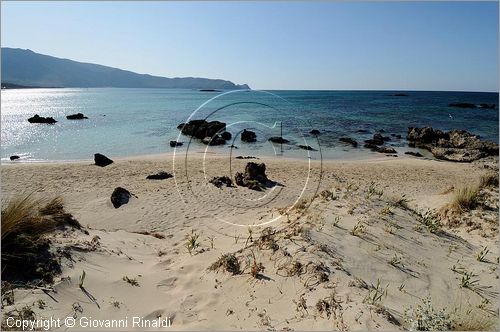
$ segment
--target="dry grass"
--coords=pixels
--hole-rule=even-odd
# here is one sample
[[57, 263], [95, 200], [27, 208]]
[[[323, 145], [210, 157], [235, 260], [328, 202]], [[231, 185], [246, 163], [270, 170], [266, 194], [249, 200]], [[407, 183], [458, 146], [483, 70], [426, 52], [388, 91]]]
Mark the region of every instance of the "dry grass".
[[234, 275], [241, 274], [241, 269], [240, 264], [238, 259], [234, 254], [230, 253], [222, 255], [216, 262], [214, 262], [209, 268], [209, 270], [213, 271], [217, 271], [221, 269], [222, 268], [226, 271], [231, 273]]
[[495, 173], [491, 172], [493, 173], [488, 173], [481, 176], [480, 179], [479, 186], [480, 188], [497, 187], [499, 186], [499, 177], [498, 173]]
[[453, 210], [458, 211], [466, 211], [474, 209], [477, 205], [479, 200], [479, 185], [470, 185], [468, 186], [463, 186], [455, 190], [453, 196], [450, 206]]
[[62, 198], [58, 197], [51, 200], [36, 199], [29, 195], [21, 197], [16, 197], [5, 203], [1, 212], [1, 222], [2, 274], [2, 279], [10, 281], [28, 281], [36, 279], [40, 279], [46, 282], [51, 282], [54, 274], [60, 270], [59, 264], [49, 250], [49, 240], [46, 235], [63, 226], [70, 226], [80, 229], [80, 223], [64, 210]]
[[451, 315], [452, 319], [452, 330], [457, 331], [498, 331], [498, 317], [493, 314], [477, 308], [470, 309], [468, 308], [459, 308]]

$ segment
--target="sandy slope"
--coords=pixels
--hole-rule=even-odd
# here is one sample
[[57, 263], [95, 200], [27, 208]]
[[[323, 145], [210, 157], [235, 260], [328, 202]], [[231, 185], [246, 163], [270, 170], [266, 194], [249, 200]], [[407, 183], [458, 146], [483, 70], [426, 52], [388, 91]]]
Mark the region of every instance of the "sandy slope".
[[[484, 213], [493, 217], [494, 227], [467, 232], [460, 228], [431, 234], [417, 214], [430, 209], [438, 209], [450, 200], [452, 186], [476, 181], [485, 172], [484, 163], [460, 164], [410, 158], [383, 157], [377, 160], [320, 162], [316, 161], [263, 159], [257, 161], [266, 163], [268, 177], [280, 184], [263, 192], [255, 192], [242, 187], [218, 189], [206, 181], [216, 175], [228, 175], [243, 169], [248, 160], [237, 160], [214, 156], [206, 159], [196, 156], [175, 159], [175, 178], [159, 181], [145, 180], [146, 176], [161, 170], [173, 172], [172, 157], [162, 156], [153, 158], [120, 160], [105, 168], [96, 167], [89, 162], [60, 164], [2, 165], [2, 197], [31, 192], [47, 197], [63, 195], [67, 209], [85, 226], [89, 227], [89, 234], [66, 230], [55, 235], [54, 246], [71, 247], [72, 260], [63, 259], [64, 272], [52, 291], [16, 290], [16, 307], [43, 299], [47, 307], [34, 309], [41, 316], [65, 317], [71, 314], [99, 319], [121, 319], [125, 316], [170, 317], [173, 330], [208, 329], [244, 330], [269, 329], [397, 329], [402, 322], [404, 308], [419, 303], [420, 299], [430, 295], [436, 306], [454, 307], [459, 305], [497, 310], [498, 209]], [[236, 253], [243, 273], [235, 276], [223, 271], [215, 272], [206, 269], [224, 253]], [[109, 198], [115, 186], [125, 187], [137, 196], [124, 206], [114, 210]], [[460, 288], [460, 266], [474, 274], [480, 288]], [[273, 237], [274, 249], [270, 249], [259, 240], [260, 232], [269, 225], [276, 233]], [[200, 246], [190, 255], [185, 246], [187, 235], [200, 234]], [[478, 262], [475, 258], [482, 246], [489, 246], [488, 262]], [[86, 273], [84, 287], [91, 297], [78, 288], [78, 279], [84, 269]], [[251, 274], [253, 262], [262, 264], [263, 269], [255, 279]], [[327, 188], [332, 196], [315, 198], [307, 209], [312, 197]], [[407, 198], [409, 208], [392, 204], [402, 197]], [[323, 298], [331, 306], [322, 312], [317, 305]], [[138, 231], [157, 232], [165, 238], [133, 233]], [[124, 276], [138, 280], [138, 287], [125, 282]], [[379, 282], [380, 300], [369, 300], [378, 293], [373, 287]], [[364, 229], [353, 236], [352, 229], [358, 223]], [[259, 225], [249, 234], [248, 225]]]

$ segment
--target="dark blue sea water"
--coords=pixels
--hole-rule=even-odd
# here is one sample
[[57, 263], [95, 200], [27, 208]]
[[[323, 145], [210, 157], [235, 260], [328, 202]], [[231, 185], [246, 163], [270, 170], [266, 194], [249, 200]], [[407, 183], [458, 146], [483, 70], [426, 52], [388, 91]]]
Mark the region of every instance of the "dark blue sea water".
[[[498, 93], [452, 92], [405, 92], [408, 96], [393, 96], [398, 91], [269, 91], [203, 92], [192, 90], [102, 88], [98, 89], [35, 89], [1, 90], [1, 157], [3, 162], [16, 153], [26, 161], [49, 160], [70, 160], [91, 159], [94, 153], [99, 152], [114, 157], [163, 153], [173, 151], [168, 142], [179, 137], [178, 124], [187, 120], [204, 118], [226, 122], [231, 133], [236, 134], [245, 128], [252, 128], [258, 134], [258, 142], [254, 144], [241, 143], [238, 136], [233, 144], [239, 147], [235, 154], [270, 155], [275, 154], [292, 157], [307, 156], [308, 152], [298, 148], [297, 144], [308, 145], [321, 151], [324, 159], [369, 157], [377, 154], [361, 148], [354, 149], [339, 142], [338, 137], [349, 136], [360, 143], [382, 129], [384, 135], [397, 134], [402, 135], [403, 139], [393, 138], [388, 144], [393, 146], [400, 152], [407, 151], [407, 143], [404, 139], [409, 126], [431, 126], [442, 130], [463, 129], [479, 135], [485, 139], [497, 142], [499, 134], [498, 109], [467, 109], [448, 107], [450, 103], [457, 102], [498, 104]], [[176, 152], [189, 150], [202, 151], [208, 147], [196, 141], [181, 135], [178, 139], [186, 144]], [[30, 124], [26, 119], [36, 113], [42, 116], [51, 116], [60, 121], [54, 125]], [[269, 136], [280, 136], [282, 131], [291, 144], [281, 146], [268, 143]], [[78, 112], [84, 113], [90, 119], [79, 121], [68, 121], [64, 116]], [[227, 153], [231, 149], [227, 146], [209, 146], [208, 152]], [[322, 131], [318, 139], [308, 133], [313, 128]], [[310, 156], [314, 159], [319, 158], [318, 152], [312, 152]]]

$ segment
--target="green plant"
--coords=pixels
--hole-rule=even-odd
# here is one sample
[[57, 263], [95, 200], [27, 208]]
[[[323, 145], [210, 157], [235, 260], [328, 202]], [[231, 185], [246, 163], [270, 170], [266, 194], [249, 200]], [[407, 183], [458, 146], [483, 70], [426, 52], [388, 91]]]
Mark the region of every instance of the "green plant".
[[125, 276], [121, 279], [126, 282], [133, 286], [139, 287], [140, 286], [139, 283], [136, 278], [132, 278], [134, 279], [127, 277], [129, 276]]
[[198, 241], [198, 239], [200, 235], [194, 232], [194, 230], [192, 230], [191, 234], [188, 234], [187, 239], [185, 246], [187, 249], [190, 255], [192, 255], [193, 251], [197, 248], [198, 248], [200, 244]]
[[84, 271], [83, 269], [82, 274], [79, 278], [79, 288], [83, 288], [84, 282], [86, 276], [85, 269]]
[[480, 262], [484, 262], [486, 261], [485, 258], [488, 253], [489, 253], [489, 249], [486, 247], [484, 247], [476, 256], [476, 260]]
[[360, 236], [360, 235], [365, 233], [366, 226], [361, 222], [363, 221], [358, 221], [358, 223], [350, 230], [351, 235], [356, 236]]
[[382, 298], [387, 295], [387, 290], [388, 286], [387, 284], [385, 288], [381, 286], [380, 281], [381, 280], [377, 279], [377, 284], [375, 285], [372, 284], [369, 288], [369, 290], [367, 295], [362, 302], [367, 303], [372, 305], [376, 305], [382, 302]]
[[404, 264], [402, 262], [402, 257], [397, 255], [398, 254], [394, 254], [394, 255], [389, 262], [389, 264], [395, 267], [404, 267]]
[[378, 190], [375, 185], [375, 182], [372, 181], [370, 184], [368, 189], [367, 192], [366, 198], [369, 198], [374, 195], [378, 195], [379, 197], [379, 198], [383, 195], [383, 191], [382, 190]]
[[397, 197], [393, 197], [392, 200], [392, 205], [404, 209], [408, 209], [408, 206], [409, 200], [407, 199], [405, 194], [401, 195], [403, 196]]
[[431, 233], [439, 233], [441, 229], [441, 224], [437, 216], [432, 211], [428, 210], [428, 211], [420, 216], [421, 221], [427, 228]]
[[380, 212], [380, 214], [385, 215], [392, 215], [393, 213], [389, 205], [386, 205]]
[[430, 296], [422, 300], [422, 304], [417, 305], [415, 308], [411, 307], [404, 310], [404, 321], [408, 330], [419, 331], [446, 331], [451, 329], [453, 325], [449, 314], [443, 309], [436, 310], [433, 306]]

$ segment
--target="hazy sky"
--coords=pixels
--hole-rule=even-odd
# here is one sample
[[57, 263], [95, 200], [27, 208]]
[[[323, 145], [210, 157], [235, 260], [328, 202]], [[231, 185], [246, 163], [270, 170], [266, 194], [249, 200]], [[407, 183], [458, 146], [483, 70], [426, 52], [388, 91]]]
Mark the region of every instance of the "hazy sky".
[[182, 3], [162, 2], [84, 2], [2, 2], [1, 27], [2, 46], [28, 48], [36, 52], [86, 62], [108, 65], [138, 72], [170, 77], [191, 76], [228, 79], [236, 83], [248, 83], [253, 89], [397, 89], [498, 91], [499, 69], [498, 2], [387, 3], [297, 2], [186, 2]]

